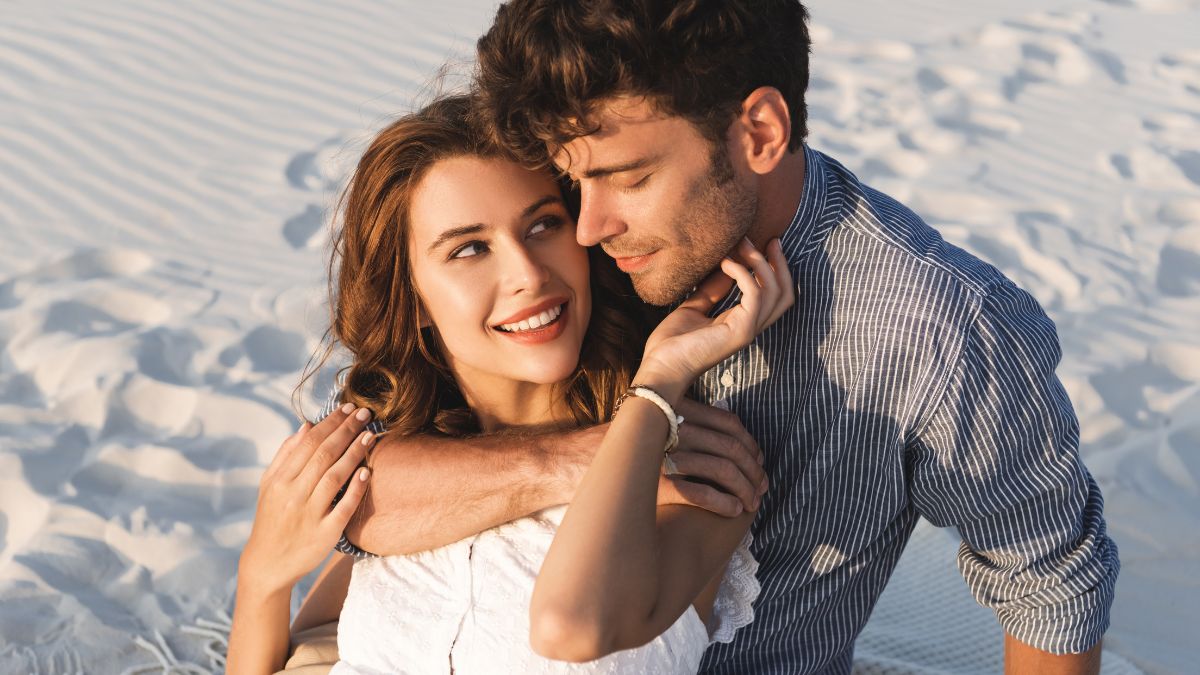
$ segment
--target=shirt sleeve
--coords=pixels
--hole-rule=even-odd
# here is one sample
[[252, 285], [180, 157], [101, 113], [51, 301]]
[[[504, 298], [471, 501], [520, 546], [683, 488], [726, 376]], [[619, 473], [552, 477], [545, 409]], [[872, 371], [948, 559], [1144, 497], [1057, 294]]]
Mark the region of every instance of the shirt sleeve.
[[1116, 544], [1107, 536], [1100, 489], [1080, 460], [1078, 422], [1066, 392], [1054, 372], [1062, 354], [1054, 325], [1030, 295], [1007, 282], [987, 295], [967, 335], [941, 401], [911, 447], [912, 497], [917, 510], [935, 525], [956, 527], [962, 538], [957, 563], [977, 602], [994, 610], [1005, 631], [1023, 643], [1056, 654], [1084, 652], [1096, 644], [1107, 628], [1119, 563]]
[[[357, 559], [361, 558], [378, 557], [377, 555], [364, 550], [351, 542], [343, 532], [335, 545], [334, 550], [351, 556]], [[342, 387], [335, 385], [317, 417], [313, 421], [314, 425], [330, 415], [337, 407], [341, 405]], [[366, 427], [374, 433], [382, 433], [382, 427], [373, 419]], [[338, 492], [335, 496], [332, 503], [337, 504], [344, 494], [349, 484], [348, 481]]]

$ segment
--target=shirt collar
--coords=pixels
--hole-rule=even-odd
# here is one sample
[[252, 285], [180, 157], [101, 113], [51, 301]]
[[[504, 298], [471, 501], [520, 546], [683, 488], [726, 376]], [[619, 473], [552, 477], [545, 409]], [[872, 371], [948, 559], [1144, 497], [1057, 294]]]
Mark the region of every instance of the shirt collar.
[[791, 223], [781, 237], [781, 241], [786, 258], [793, 263], [800, 257], [812, 250], [822, 237], [826, 228], [821, 227], [822, 222], [827, 220], [826, 215], [831, 206], [829, 197], [826, 159], [823, 154], [803, 145], [805, 164], [804, 182], [801, 199]]
[[[829, 211], [837, 207], [829, 199], [827, 157], [805, 145], [803, 149], [805, 158], [804, 184], [800, 201], [791, 223], [780, 238], [785, 257], [793, 267], [803, 255], [815, 249], [836, 219], [828, 217]], [[735, 285], [709, 314], [714, 316], [740, 302], [740, 291]]]

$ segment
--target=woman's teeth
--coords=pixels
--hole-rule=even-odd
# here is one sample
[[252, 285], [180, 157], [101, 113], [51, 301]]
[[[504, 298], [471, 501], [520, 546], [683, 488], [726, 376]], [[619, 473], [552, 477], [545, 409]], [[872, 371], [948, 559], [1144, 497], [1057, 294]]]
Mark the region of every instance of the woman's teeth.
[[507, 332], [517, 332], [537, 329], [550, 323], [559, 317], [562, 311], [563, 305], [560, 305], [518, 322], [509, 324], [503, 324], [498, 327]]

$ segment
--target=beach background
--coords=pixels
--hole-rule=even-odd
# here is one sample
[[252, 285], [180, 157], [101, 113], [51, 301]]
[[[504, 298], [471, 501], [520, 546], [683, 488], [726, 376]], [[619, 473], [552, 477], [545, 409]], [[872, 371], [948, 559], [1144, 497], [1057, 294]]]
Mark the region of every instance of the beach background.
[[[217, 672], [234, 591], [237, 556], [249, 532], [260, 472], [298, 422], [289, 398], [323, 327], [329, 212], [365, 141], [394, 115], [430, 98], [434, 73], [448, 60], [467, 73], [475, 39], [490, 23], [495, 1], [376, 2], [195, 2], [0, 2], [0, 673]], [[864, 180], [912, 207], [951, 241], [995, 264], [1039, 299], [1057, 324], [1064, 352], [1059, 372], [1081, 419], [1083, 457], [1104, 491], [1109, 531], [1120, 547], [1122, 570], [1106, 646], [1108, 672], [1196, 673], [1196, 626], [1200, 617], [1200, 49], [1200, 3], [1195, 0], [911, 0], [907, 2], [812, 0], [814, 52], [810, 93], [811, 145], [841, 160]], [[997, 672], [1002, 635], [990, 612], [974, 606], [954, 568], [954, 534], [922, 526], [858, 647], [858, 672]]]

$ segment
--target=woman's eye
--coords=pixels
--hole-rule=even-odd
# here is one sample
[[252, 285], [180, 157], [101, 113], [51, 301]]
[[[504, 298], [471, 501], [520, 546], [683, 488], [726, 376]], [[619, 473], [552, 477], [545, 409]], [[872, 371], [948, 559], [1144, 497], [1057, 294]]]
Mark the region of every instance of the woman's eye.
[[562, 224], [562, 219], [557, 217], [548, 217], [535, 222], [530, 228], [528, 234], [531, 235], [535, 235], [556, 228]]
[[484, 252], [487, 246], [480, 242], [470, 242], [458, 248], [453, 251], [450, 256], [451, 259], [456, 259], [472, 257]]

